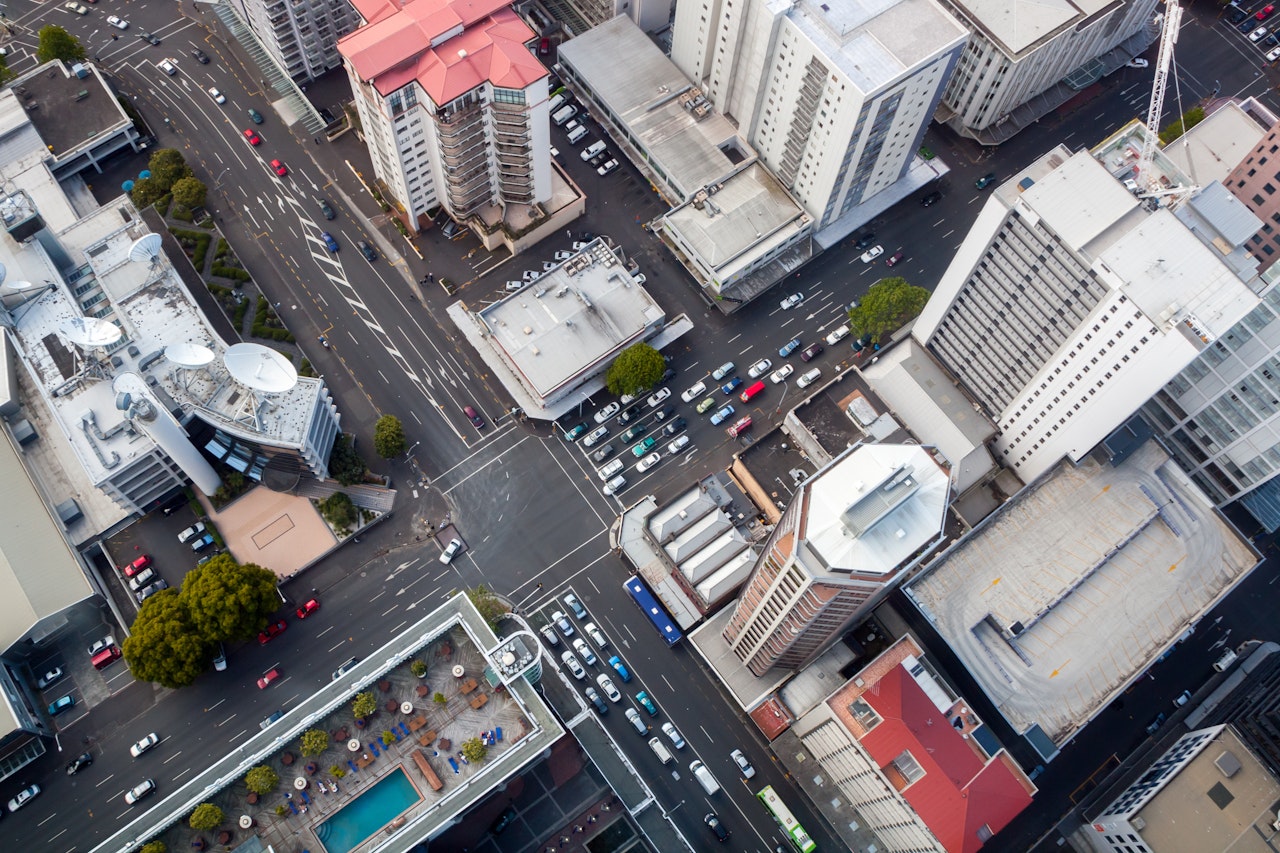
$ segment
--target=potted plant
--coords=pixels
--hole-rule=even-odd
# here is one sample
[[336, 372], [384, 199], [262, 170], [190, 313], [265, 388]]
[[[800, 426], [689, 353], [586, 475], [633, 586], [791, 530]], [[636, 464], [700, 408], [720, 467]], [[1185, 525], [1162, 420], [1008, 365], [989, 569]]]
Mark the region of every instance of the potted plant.
[[420, 679], [425, 677], [427, 673], [427, 665], [422, 659], [416, 659], [410, 663], [410, 669], [413, 674]]

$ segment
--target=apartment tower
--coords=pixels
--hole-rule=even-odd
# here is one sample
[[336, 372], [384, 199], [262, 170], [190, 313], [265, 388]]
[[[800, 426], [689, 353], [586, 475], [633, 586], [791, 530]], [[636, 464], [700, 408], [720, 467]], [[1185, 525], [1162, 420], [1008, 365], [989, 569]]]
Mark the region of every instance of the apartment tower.
[[342, 61], [337, 48], [337, 41], [356, 27], [358, 23], [356, 11], [348, 0], [234, 0], [233, 7], [248, 24], [265, 49], [293, 80], [303, 82], [341, 65]]

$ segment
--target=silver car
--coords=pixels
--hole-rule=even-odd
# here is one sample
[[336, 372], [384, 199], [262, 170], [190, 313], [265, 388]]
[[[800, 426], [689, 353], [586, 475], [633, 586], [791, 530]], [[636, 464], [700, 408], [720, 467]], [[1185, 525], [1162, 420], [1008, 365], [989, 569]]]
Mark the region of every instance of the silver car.
[[596, 681], [598, 685], [610, 701], [616, 703], [621, 701], [622, 696], [608, 675], [602, 674], [597, 676]]

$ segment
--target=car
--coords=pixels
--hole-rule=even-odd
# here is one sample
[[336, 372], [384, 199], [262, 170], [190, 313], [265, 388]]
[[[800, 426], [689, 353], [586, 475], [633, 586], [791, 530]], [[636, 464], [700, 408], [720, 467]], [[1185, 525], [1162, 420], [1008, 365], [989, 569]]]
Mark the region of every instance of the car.
[[611, 158], [600, 165], [597, 169], [598, 176], [606, 176], [618, 168], [619, 164], [616, 159]]
[[298, 619], [302, 620], [315, 613], [320, 609], [320, 605], [317, 599], [313, 598], [305, 602], [296, 609], [296, 615]]
[[1174, 707], [1183, 707], [1189, 702], [1192, 697], [1192, 694], [1190, 690], [1184, 690], [1180, 695], [1173, 700]]
[[586, 687], [585, 694], [592, 704], [599, 716], [607, 715], [608, 711], [608, 707], [599, 694], [593, 687]]
[[447, 545], [440, 556], [439, 561], [443, 564], [449, 565], [462, 548], [463, 544], [461, 540], [453, 537]]
[[1268, 4], [1253, 16], [1258, 21], [1263, 21], [1270, 17], [1273, 12], [1274, 12], [1275, 8], [1274, 4]]
[[648, 436], [631, 448], [632, 455], [638, 459], [645, 456], [656, 443], [656, 439], [652, 436]]
[[331, 253], [337, 253], [340, 249], [339, 245], [334, 237], [327, 231], [323, 231], [320, 236], [323, 243], [327, 251]]
[[718, 425], [732, 416], [735, 411], [734, 407], [730, 404], [723, 407], [710, 417], [711, 425]]
[[847, 325], [842, 325], [826, 336], [825, 340], [827, 345], [834, 345], [849, 335], [851, 330]]
[[1160, 712], [1152, 722], [1148, 724], [1145, 730], [1148, 735], [1154, 735], [1167, 718], [1167, 714], [1164, 712]]
[[564, 595], [562, 600], [570, 609], [576, 618], [581, 619], [586, 619], [589, 614], [578, 598], [574, 593], [571, 592]]
[[580, 241], [574, 241], [571, 246], [571, 247], [575, 252], [580, 251], [586, 248], [589, 244], [588, 242]]
[[931, 206], [941, 200], [942, 196], [941, 191], [933, 191], [920, 198], [920, 204], [925, 207]]
[[611, 496], [618, 493], [628, 485], [625, 477], [619, 475], [614, 477], [608, 481], [602, 489], [603, 494], [607, 496]]
[[528, 282], [514, 280], [506, 281], [505, 290], [509, 292], [517, 292], [523, 289], [527, 286]]
[[559, 265], [552, 261], [544, 261], [542, 267], [543, 265], [543, 272], [549, 272], [555, 269]]
[[622, 433], [620, 437], [623, 442], [629, 443], [640, 437], [646, 429], [642, 424], [634, 424]]
[[654, 452], [644, 457], [635, 467], [638, 472], [643, 473], [658, 464], [661, 458], [660, 453]]
[[633, 708], [626, 708], [625, 715], [628, 721], [637, 732], [643, 736], [649, 734], [650, 728]]
[[149, 568], [136, 575], [128, 581], [128, 586], [130, 590], [136, 593], [149, 584], [157, 577], [154, 568]]
[[283, 177], [288, 175], [288, 169], [279, 159], [274, 159], [269, 162], [272, 169], [278, 176]]
[[635, 696], [636, 701], [643, 706], [650, 716], [658, 716], [658, 710], [646, 691], [639, 691]]
[[168, 582], [163, 579], [159, 579], [145, 587], [136, 594], [137, 599], [140, 604], [144, 602], [149, 598], [160, 591], [169, 588]]
[[884, 250], [882, 246], [876, 245], [869, 249], [860, 256], [861, 261], [865, 264], [872, 262], [876, 258], [883, 254]]
[[634, 282], [638, 285], [644, 285], [647, 281], [647, 275], [640, 273], [634, 274]]
[[33, 784], [18, 792], [15, 796], [8, 801], [8, 809], [10, 813], [15, 812], [31, 801], [42, 792], [39, 785]]
[[704, 818], [704, 822], [713, 832], [720, 842], [727, 841], [730, 836], [728, 829], [723, 824], [715, 813], [708, 813]]
[[213, 659], [212, 663], [215, 671], [226, 671], [227, 667], [227, 658], [224, 646], [219, 643], [218, 651], [218, 655]]
[[587, 425], [583, 422], [569, 429], [564, 432], [564, 440], [571, 443], [576, 441], [580, 437], [587, 432]]
[[608, 660], [608, 664], [616, 671], [624, 683], [629, 683], [632, 677], [628, 669], [621, 659], [618, 655], [614, 655]]
[[676, 371], [668, 367], [664, 372], [663, 376], [660, 380], [661, 383], [665, 383], [672, 379], [676, 376]]
[[89, 656], [92, 657], [116, 644], [114, 638], [109, 635], [96, 641], [89, 646], [87, 650]]
[[94, 759], [92, 753], [85, 752], [74, 759], [66, 766], [66, 776], [74, 775], [92, 765]]
[[1263, 26], [1255, 29], [1249, 36], [1250, 41], [1256, 43], [1265, 37], [1269, 31], [1268, 27]]
[[527, 270], [522, 273], [522, 279], [527, 282], [532, 282], [541, 277], [541, 273], [535, 271]]
[[771, 383], [780, 384], [794, 371], [794, 367], [788, 363], [775, 371], [770, 376]]
[[748, 374], [750, 378], [759, 378], [770, 370], [772, 366], [771, 360], [766, 358], [755, 362], [748, 370]]
[[64, 677], [64, 670], [60, 667], [55, 667], [48, 671], [36, 681], [36, 685], [37, 689], [44, 690]]
[[220, 550], [216, 550], [211, 554], [207, 554], [198, 559], [196, 563], [197, 567], [205, 564], [212, 560], [216, 556], [222, 552]]
[[625, 424], [637, 418], [641, 415], [641, 410], [639, 404], [628, 406], [628, 407], [621, 412], [619, 416], [619, 423]]
[[659, 422], [664, 421], [675, 414], [675, 407], [670, 405], [664, 406], [653, 413], [654, 421]]
[[130, 747], [130, 753], [134, 758], [138, 758], [144, 753], [148, 751], [159, 743], [159, 739], [157, 733], [151, 733]]
[[695, 408], [695, 411], [699, 414], [703, 414], [715, 406], [717, 402], [715, 396], [709, 396], [699, 402]]
[[191, 55], [201, 64], [209, 64], [209, 58], [205, 52], [198, 48], [191, 49]]
[[687, 420], [683, 418], [677, 418], [676, 420], [666, 425], [662, 431], [664, 435], [673, 436], [687, 428]]
[[602, 424], [618, 413], [621, 409], [621, 404], [615, 401], [610, 403], [594, 414], [594, 419], [597, 424]]
[[681, 749], [686, 745], [684, 740], [672, 723], [668, 722], [664, 722], [661, 726], [661, 730], [670, 740], [676, 749]]
[[64, 8], [68, 9], [74, 13], [82, 16], [88, 14], [88, 8], [72, 0], [64, 4]]
[[551, 620], [565, 638], [573, 636], [575, 632], [571, 622], [568, 619], [564, 612], [557, 610], [551, 615]]
[[1280, 58], [1280, 47], [1276, 47], [1267, 53], [1266, 57], [1267, 61], [1273, 62]]
[[620, 702], [622, 695], [608, 675], [601, 674], [596, 677], [596, 682], [611, 702], [616, 703]]
[[582, 441], [583, 445], [589, 447], [593, 446], [608, 436], [610, 429], [606, 426], [599, 426], [585, 437]]
[[655, 408], [672, 395], [670, 389], [663, 387], [648, 397], [647, 403], [650, 408]]
[[549, 54], [550, 48], [550, 38], [544, 37], [539, 40], [538, 51], [539, 55], [545, 56]]
[[814, 343], [801, 352], [801, 359], [806, 362], [813, 360], [824, 351], [823, 345], [819, 343]]
[[209, 87], [206, 91], [215, 102], [220, 105], [225, 104], [226, 100], [225, 96], [215, 87]]
[[720, 390], [726, 395], [730, 395], [739, 387], [743, 384], [743, 380], [739, 377], [735, 376], [723, 385], [722, 385]]
[[672, 456], [676, 455], [684, 449], [689, 444], [690, 440], [687, 435], [682, 435], [666, 445], [665, 450], [667, 454]]
[[608, 646], [607, 640], [597, 627], [594, 622], [586, 622], [583, 627], [583, 632], [595, 643], [598, 648], [603, 649]]
[[726, 362], [714, 370], [711, 375], [712, 379], [718, 382], [731, 374], [735, 370], [736, 366], [733, 362]]
[[895, 266], [904, 259], [904, 252], [898, 251], [885, 260], [886, 266], [891, 267]]
[[146, 31], [142, 31], [137, 34], [137, 37], [153, 46], [158, 46], [162, 43], [160, 39], [151, 33]]
[[1128, 67], [1138, 69], [1146, 69], [1149, 65], [1148, 60], [1140, 57], [1135, 57], [1126, 63]]
[[739, 768], [745, 778], [750, 779], [757, 773], [740, 749], [735, 749], [730, 753], [730, 757]]
[[[327, 220], [333, 220], [336, 214], [334, 210], [327, 199], [321, 198], [317, 200], [323, 217]], [[252, 130], [245, 130], [243, 134], [248, 138]], [[257, 145], [258, 143], [251, 140], [252, 144]]]
[[180, 543], [184, 543], [196, 536], [206, 532], [206, 527], [202, 521], [185, 529], [178, 534], [177, 538]]
[[206, 534], [190, 543], [190, 547], [193, 552], [198, 553], [214, 544], [214, 539], [212, 534]]
[[150, 555], [144, 554], [127, 565], [120, 568], [122, 575], [127, 578], [131, 577], [152, 565], [152, 559]]
[[129, 25], [127, 21], [125, 21], [117, 16], [113, 15], [107, 17], [108, 24], [120, 30], [127, 30]]
[[74, 706], [75, 701], [71, 695], [65, 695], [49, 705], [47, 709], [48, 714], [52, 717], [60, 714], [64, 711]]
[[[258, 133], [249, 127], [243, 131], [243, 135], [252, 146], [256, 147], [261, 143], [261, 139]], [[333, 216], [327, 216], [326, 219], [331, 219]]]
[[272, 668], [259, 677], [256, 682], [259, 689], [265, 689], [271, 684], [280, 678], [280, 672], [278, 668]]
[[253, 122], [260, 125], [264, 122], [263, 116], [256, 109], [250, 108], [247, 113]]
[[287, 624], [283, 618], [269, 623], [258, 635], [258, 642], [261, 646], [266, 644], [286, 630]]
[[862, 251], [868, 248], [874, 244], [876, 235], [872, 232], [867, 232], [858, 239], [854, 246], [855, 250]]
[[585, 640], [580, 637], [573, 640], [572, 645], [575, 650], [586, 665], [594, 665], [597, 661], [596, 656], [587, 645]]
[[1248, 17], [1248, 13], [1245, 9], [1236, 8], [1229, 13], [1227, 19], [1229, 24], [1239, 24]]
[[996, 178], [995, 173], [989, 173], [975, 181], [975, 187], [980, 190], [984, 189], [991, 184], [995, 182]]
[[699, 381], [682, 393], [681, 398], [685, 403], [689, 403], [706, 392], [707, 388], [705, 382]]
[[475, 428], [480, 429], [484, 429], [486, 425], [484, 420], [478, 413], [474, 407], [470, 405], [465, 405], [462, 410], [464, 415]]
[[544, 625], [539, 628], [539, 631], [549, 646], [559, 646], [559, 637], [554, 628], [550, 625]]
[[588, 159], [588, 162], [593, 166], [599, 167], [600, 165], [613, 158], [611, 152], [606, 149], [601, 151]]
[[818, 368], [813, 368], [800, 376], [796, 381], [797, 388], [805, 388], [817, 381], [821, 378], [821, 370]]
[[163, 59], [156, 65], [169, 76], [176, 75], [178, 70], [173, 60], [167, 59]]
[[124, 801], [129, 805], [134, 805], [142, 799], [152, 793], [157, 789], [155, 783], [152, 779], [147, 779], [127, 792], [124, 797]]
[[561, 660], [571, 673], [575, 679], [580, 680], [586, 678], [586, 671], [573, 652], [566, 650], [561, 655]]
[[803, 294], [795, 293], [784, 298], [780, 303], [780, 308], [783, 310], [789, 310], [799, 305], [803, 302], [804, 298]]
[[593, 452], [591, 456], [592, 460], [597, 463], [603, 462], [616, 452], [616, 448], [611, 444], [607, 444]]

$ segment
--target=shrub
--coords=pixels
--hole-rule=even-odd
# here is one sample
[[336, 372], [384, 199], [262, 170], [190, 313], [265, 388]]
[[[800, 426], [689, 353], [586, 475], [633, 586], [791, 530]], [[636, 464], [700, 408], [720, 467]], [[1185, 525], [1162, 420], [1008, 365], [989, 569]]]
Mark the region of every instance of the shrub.
[[163, 841], [157, 840], [153, 840], [144, 845], [141, 849], [139, 853], [167, 853], [167, 847]]
[[436, 692], [433, 696], [433, 701], [440, 706], [444, 706], [447, 702], [447, 698], [441, 692]]
[[251, 275], [247, 271], [233, 267], [222, 265], [215, 262], [211, 270], [212, 274], [226, 278], [242, 281], [247, 281], [251, 280]]
[[356, 695], [352, 704], [353, 714], [356, 718], [366, 718], [373, 714], [376, 708], [376, 700], [372, 692], [363, 692]]
[[382, 741], [385, 746], [389, 746], [390, 744], [394, 743], [396, 739], [394, 734], [389, 730], [384, 730], [381, 736]]
[[304, 732], [300, 740], [300, 752], [303, 757], [309, 757], [318, 755], [324, 752], [329, 746], [329, 737], [327, 733], [318, 729], [311, 729]]
[[417, 677], [421, 677], [425, 675], [427, 671], [427, 665], [424, 661], [417, 659], [411, 662], [410, 667], [411, 672]]
[[468, 761], [477, 762], [483, 761], [487, 754], [487, 748], [479, 738], [472, 738], [462, 743], [461, 750], [463, 755]]
[[222, 824], [225, 816], [221, 808], [211, 803], [202, 803], [194, 809], [188, 821], [189, 826], [195, 831], [206, 831], [211, 830]]
[[347, 770], [336, 764], [329, 767], [329, 773], [338, 779], [342, 779], [346, 774]]
[[277, 786], [279, 782], [279, 776], [270, 766], [260, 765], [253, 768], [246, 774], [245, 781], [246, 787], [251, 791], [260, 795], [270, 794]]

